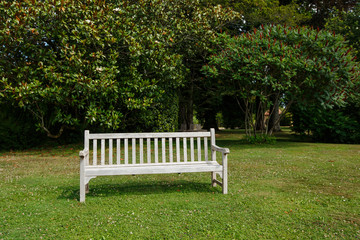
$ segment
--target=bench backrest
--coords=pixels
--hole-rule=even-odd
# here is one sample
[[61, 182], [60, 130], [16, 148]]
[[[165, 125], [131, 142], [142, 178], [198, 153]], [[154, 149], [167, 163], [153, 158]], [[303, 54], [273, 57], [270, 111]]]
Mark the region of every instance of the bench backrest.
[[84, 164], [89, 165], [99, 165], [146, 164], [169, 163], [194, 162], [205, 161], [210, 161], [212, 157], [209, 158], [209, 152], [211, 148], [208, 142], [210, 140], [213, 145], [215, 144], [215, 133], [212, 128], [210, 132], [177, 132], [155, 133], [97, 133], [93, 134], [86, 130], [85, 133], [85, 149], [89, 149], [89, 157]]

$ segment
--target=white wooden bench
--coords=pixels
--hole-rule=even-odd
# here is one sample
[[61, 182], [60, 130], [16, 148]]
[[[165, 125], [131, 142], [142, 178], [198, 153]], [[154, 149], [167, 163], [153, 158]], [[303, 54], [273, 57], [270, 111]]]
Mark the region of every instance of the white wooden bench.
[[[179, 173], [204, 172], [211, 172], [212, 186], [221, 185], [224, 194], [227, 194], [227, 156], [230, 152], [229, 149], [216, 146], [215, 141], [215, 132], [212, 128], [209, 132], [178, 132], [156, 133], [105, 133], [93, 134], [86, 130], [84, 140], [84, 150], [80, 152], [80, 202], [85, 202], [85, 195], [88, 191], [88, 186], [90, 179], [100, 176], [119, 175], [162, 174]], [[216, 160], [216, 152], [222, 153], [222, 164], [219, 164]], [[220, 175], [222, 182], [216, 179], [216, 174]], [[211, 147], [208, 149], [208, 140], [210, 140]]]

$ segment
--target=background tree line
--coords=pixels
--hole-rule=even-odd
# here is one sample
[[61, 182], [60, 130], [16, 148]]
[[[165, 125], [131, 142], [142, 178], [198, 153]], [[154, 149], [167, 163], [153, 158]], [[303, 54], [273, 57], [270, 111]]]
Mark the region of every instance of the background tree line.
[[[205, 128], [216, 127], [216, 113], [221, 112], [230, 121], [238, 120], [239, 127], [244, 121], [246, 115], [232, 105], [237, 96], [235, 91], [223, 91], [230, 83], [217, 78], [206, 77], [203, 66], [210, 63], [215, 52], [222, 51], [225, 45], [223, 32], [227, 32], [229, 38], [246, 33], [251, 33], [262, 25], [279, 24], [294, 28], [298, 25], [333, 30], [338, 34], [345, 36], [355, 49], [354, 54], [358, 54], [359, 29], [353, 27], [359, 16], [359, 5], [354, 1], [281, 1], [274, 0], [264, 1], [195, 1], [183, 0], [171, 1], [149, 0], [138, 1], [94, 0], [83, 1], [71, 0], [21, 1], [1, 1], [0, 6], [0, 101], [1, 108], [0, 139], [2, 148], [22, 147], [37, 143], [36, 139], [45, 135], [52, 138], [69, 139], [81, 136], [84, 129], [89, 128], [95, 131], [173, 131], [182, 127], [187, 130], [192, 127], [194, 111]], [[329, 113], [329, 117], [337, 124], [343, 122], [343, 126], [331, 125], [335, 133], [340, 131], [340, 135], [333, 134], [331, 138], [317, 138], [326, 141], [348, 141], [348, 135], [358, 131], [359, 115], [359, 100], [356, 85], [359, 81], [358, 68], [349, 60], [344, 72], [354, 71], [355, 75], [347, 76], [354, 83], [346, 101], [333, 105], [330, 111], [314, 102], [294, 101], [291, 112], [294, 118], [294, 130], [301, 133], [314, 132], [325, 118], [323, 112]], [[253, 98], [255, 109], [263, 103], [262, 114], [268, 108], [275, 113], [278, 106], [286, 106], [288, 94], [280, 93], [276, 99], [265, 103], [259, 95]], [[337, 37], [342, 50], [347, 51], [346, 44], [343, 39]], [[274, 125], [278, 124], [279, 117], [274, 115]], [[359, 141], [359, 137], [353, 137], [351, 142]], [[265, 126], [254, 126], [261, 130]], [[353, 50], [346, 55], [352, 56]]]

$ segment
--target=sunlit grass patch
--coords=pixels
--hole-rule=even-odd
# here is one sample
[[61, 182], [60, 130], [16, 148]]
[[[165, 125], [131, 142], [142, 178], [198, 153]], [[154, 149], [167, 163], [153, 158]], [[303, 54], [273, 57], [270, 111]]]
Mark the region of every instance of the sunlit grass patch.
[[230, 148], [229, 163], [229, 195], [222, 195], [220, 187], [211, 187], [209, 173], [200, 173], [99, 177], [90, 181], [90, 191], [84, 204], [79, 203], [79, 162], [78, 153], [83, 148], [82, 144], [40, 148], [23, 151], [4, 152], [0, 153], [0, 206], [1, 216], [0, 239], [112, 239], [116, 238], [123, 239], [180, 239], [295, 239], [359, 239], [360, 209], [359, 205], [360, 195], [360, 145], [323, 144], [308, 142], [295, 142], [296, 138], [289, 132], [281, 132], [281, 139], [274, 144], [249, 145], [245, 142], [241, 131], [219, 131], [217, 138], [217, 145]]

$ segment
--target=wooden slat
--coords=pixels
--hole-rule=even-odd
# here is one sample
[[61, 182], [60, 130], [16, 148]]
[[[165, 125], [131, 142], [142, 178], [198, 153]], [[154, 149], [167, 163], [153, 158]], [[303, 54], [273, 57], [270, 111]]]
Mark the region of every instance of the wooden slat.
[[[188, 162], [184, 162], [176, 163], [178, 162], [168, 163], [170, 162], [162, 163], [149, 163], [151, 164], [146, 163], [142, 164], [138, 164], [134, 166], [130, 165], [126, 166], [123, 168], [130, 167], [134, 169], [135, 169], [138, 167], [142, 167], [161, 166], [166, 167], [170, 166], [185, 165], [189, 165], [200, 166], [204, 165], [211, 166], [222, 166], [222, 165], [216, 162], [212, 162], [211, 161], [207, 162], [193, 162], [195, 163]], [[100, 169], [102, 168], [107, 169], [105, 168], [113, 169], [119, 167], [115, 165], [111, 166], [105, 165], [103, 166], [99, 165], [97, 166], [88, 166], [87, 169], [91, 169], [89, 168], [96, 169]], [[217, 173], [221, 176], [222, 169], [218, 169]]]
[[190, 154], [191, 162], [194, 162], [194, 139], [192, 136], [190, 139]]
[[185, 136], [183, 139], [183, 143], [184, 157], [184, 162], [187, 162], [187, 139]]
[[177, 162], [180, 162], [180, 138], [176, 138], [176, 148]]
[[125, 157], [124, 161], [125, 159], [125, 164], [126, 164], [130, 163], [128, 161], [128, 139], [125, 139], [124, 144], [124, 159]]
[[154, 151], [155, 153], [154, 152], [155, 156], [155, 163], [158, 163], [158, 138], [155, 138], [154, 141]]
[[173, 139], [171, 138], [169, 138], [169, 159], [172, 164], [173, 161]]
[[167, 138], [174, 137], [172, 138], [181, 137], [210, 137], [210, 133], [208, 132], [167, 132], [165, 133], [99, 133], [89, 134], [89, 139], [124, 139], [129, 138], [127, 139], [134, 138]]
[[223, 186], [222, 182], [218, 181], [220, 180], [215, 179], [211, 180], [214, 182], [212, 183], [215, 183], [221, 186]]
[[101, 165], [105, 165], [105, 139], [101, 139]]
[[166, 161], [166, 156], [165, 152], [166, 148], [166, 139], [164, 138], [162, 138], [162, 162], [165, 163]]
[[95, 138], [93, 141], [93, 165], [97, 165], [97, 141]]
[[[216, 145], [215, 136], [215, 131], [212, 127], [210, 130], [211, 134], [211, 146]], [[211, 149], [211, 161], [216, 161], [216, 153], [213, 149], [212, 151], [212, 146]]]
[[113, 139], [109, 139], [109, 165], [112, 165], [113, 163]]
[[197, 139], [197, 149], [198, 157], [198, 161], [201, 161], [201, 139], [199, 136]]
[[149, 138], [147, 138], [147, 163], [151, 163], [151, 139]]
[[120, 167], [108, 166], [90, 166], [87, 168], [86, 175], [87, 177], [96, 176], [117, 175], [150, 174], [174, 173], [191, 172], [218, 172], [222, 171], [223, 167], [215, 162], [211, 162], [207, 163], [203, 162], [199, 162], [189, 163], [189, 162], [185, 164], [181, 163], [172, 163], [150, 164], [145, 164], [129, 165]]
[[144, 139], [140, 138], [140, 164], [143, 164], [144, 163], [143, 158], [143, 140]]
[[121, 156], [120, 152], [121, 146], [120, 147], [121, 142], [120, 144], [120, 139], [117, 139], [117, 149], [116, 153], [117, 157], [117, 165], [120, 165]]
[[[89, 134], [90, 134], [89, 130], [85, 130], [84, 135], [84, 149], [89, 151], [90, 149], [89, 143], [90, 145]], [[89, 159], [90, 157], [88, 156], [86, 157], [85, 158], [85, 165], [87, 166], [91, 165], [89, 163], [90, 160]]]
[[134, 137], [132, 140], [132, 164], [136, 164], [136, 140]]
[[205, 161], [208, 161], [208, 141], [207, 137], [204, 137], [204, 153]]

